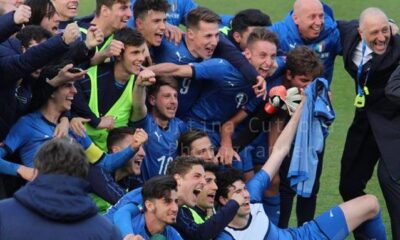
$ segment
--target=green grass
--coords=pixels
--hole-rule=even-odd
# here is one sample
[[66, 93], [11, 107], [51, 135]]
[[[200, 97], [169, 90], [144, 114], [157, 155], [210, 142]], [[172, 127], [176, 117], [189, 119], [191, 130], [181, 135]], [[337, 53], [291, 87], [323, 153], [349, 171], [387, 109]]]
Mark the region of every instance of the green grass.
[[[340, 162], [347, 130], [351, 122], [354, 111], [353, 103], [354, 95], [354, 85], [352, 80], [344, 70], [342, 58], [338, 57], [335, 64], [334, 81], [333, 79], [332, 88], [334, 99], [333, 104], [337, 114], [337, 118], [331, 128], [330, 136], [328, 138], [324, 160], [324, 166], [321, 181], [321, 186], [318, 200], [317, 215], [334, 205], [342, 201], [338, 191], [338, 187], [340, 167]], [[278, 1], [268, 0], [252, 0], [248, 1], [238, 0], [195, 0], [200, 5], [205, 6], [210, 8], [221, 14], [233, 14], [245, 8], [258, 8], [270, 15], [273, 21], [278, 21], [284, 18], [292, 6], [294, 0], [282, 0]], [[385, 11], [389, 17], [397, 21], [400, 20], [398, 15], [399, 5], [398, 0], [325, 0], [334, 10], [336, 19], [344, 19], [348, 20], [356, 18], [364, 8], [372, 6], [379, 7]], [[383, 211], [383, 215], [389, 236], [388, 239], [391, 239], [389, 218], [380, 188], [375, 173], [373, 179], [368, 183], [367, 192], [374, 194], [379, 198]], [[93, 12], [95, 4], [93, 0], [81, 0], [81, 13], [86, 14]], [[291, 222], [291, 226], [296, 226], [293, 216]]]

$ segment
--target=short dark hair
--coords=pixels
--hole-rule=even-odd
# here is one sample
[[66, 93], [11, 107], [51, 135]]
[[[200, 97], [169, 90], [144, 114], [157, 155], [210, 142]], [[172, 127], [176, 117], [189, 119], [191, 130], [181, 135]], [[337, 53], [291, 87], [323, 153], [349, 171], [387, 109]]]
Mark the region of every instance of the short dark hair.
[[240, 170], [233, 168], [229, 168], [223, 171], [217, 172], [216, 176], [218, 189], [216, 193], [216, 199], [219, 199], [220, 195], [221, 196], [225, 198], [228, 198], [229, 188], [229, 187], [233, 186], [233, 183], [239, 180], [245, 182], [245, 180], [243, 174]]
[[[143, 186], [142, 189], [143, 203], [147, 200], [158, 199], [166, 198], [170, 198], [171, 192], [173, 190], [177, 191], [177, 183], [173, 176], [166, 175], [163, 175], [159, 176], [155, 176], [146, 181]], [[146, 212], [146, 209], [144, 205], [144, 209]]]
[[204, 166], [204, 161], [200, 158], [195, 157], [191, 156], [179, 156], [168, 165], [167, 172], [168, 175], [173, 176], [177, 174], [182, 176], [186, 174], [191, 170], [193, 166], [198, 165]]
[[54, 16], [55, 13], [56, 15], [56, 10], [53, 4], [50, 0], [26, 0], [24, 5], [30, 6], [31, 10], [31, 17], [26, 25], [40, 25], [42, 21], [45, 17], [50, 18]]
[[170, 6], [167, 0], [137, 0], [134, 5], [133, 9], [134, 13], [134, 21], [138, 18], [144, 19], [150, 10], [161, 12], [168, 12]]
[[33, 40], [39, 43], [43, 40], [46, 40], [52, 37], [52, 34], [47, 30], [40, 26], [34, 25], [29, 25], [22, 29], [16, 34], [16, 38], [20, 41], [22, 45], [25, 49], [29, 48], [30, 42]]
[[178, 153], [181, 155], [190, 155], [191, 147], [192, 142], [193, 142], [198, 139], [205, 137], [208, 137], [208, 134], [205, 132], [200, 130], [194, 129], [192, 129], [180, 135], [178, 142]]
[[220, 24], [221, 20], [220, 16], [211, 10], [205, 7], [197, 7], [189, 12], [186, 17], [185, 21], [187, 28], [196, 29], [198, 28], [200, 21], [203, 21], [209, 23], [215, 23]]
[[276, 34], [268, 30], [264, 27], [257, 27], [253, 29], [253, 30], [249, 35], [247, 41], [247, 46], [249, 46], [253, 44], [254, 42], [259, 41], [267, 41], [274, 44], [278, 47], [279, 43], [279, 42], [278, 38]]
[[204, 165], [204, 170], [210, 172], [214, 173], [216, 175], [219, 170], [219, 166], [217, 164], [210, 162], [205, 162]]
[[118, 30], [114, 35], [114, 39], [120, 41], [125, 45], [138, 47], [144, 44], [145, 40], [143, 36], [140, 32], [135, 29], [129, 28], [125, 28]]
[[130, 1], [131, 0], [96, 0], [96, 8], [95, 12], [96, 16], [99, 16], [101, 11], [101, 8], [103, 5], [107, 7], [107, 8], [111, 8], [114, 4], [119, 3], [126, 3]]
[[121, 141], [127, 136], [129, 135], [133, 135], [135, 133], [135, 129], [130, 127], [124, 126], [126, 127], [122, 127], [114, 128], [110, 131], [107, 137], [107, 147], [109, 151], [110, 151], [113, 146], [117, 145]]
[[271, 26], [271, 20], [269, 16], [258, 9], [247, 9], [241, 11], [236, 14], [232, 20], [231, 25], [232, 32], [237, 32], [241, 34], [245, 31], [246, 31], [248, 27], [255, 27], [257, 26], [262, 27]]
[[176, 79], [172, 77], [162, 76], [158, 76], [156, 80], [155, 84], [152, 85], [148, 87], [148, 96], [153, 95], [153, 96], [157, 94], [162, 86], [169, 86], [177, 91], [179, 91], [179, 87], [178, 83]]
[[84, 178], [88, 175], [89, 167], [89, 163], [86, 156], [84, 149], [70, 138], [62, 138], [58, 139], [53, 139], [43, 144], [37, 153], [35, 157], [34, 165], [36, 169], [38, 169], [39, 174], [61, 174], [76, 177]]
[[323, 71], [323, 64], [321, 60], [316, 52], [310, 48], [306, 46], [298, 46], [292, 50], [287, 54], [286, 61], [286, 70], [290, 70], [292, 76], [298, 75], [302, 75], [311, 74], [315, 77], [322, 75]]

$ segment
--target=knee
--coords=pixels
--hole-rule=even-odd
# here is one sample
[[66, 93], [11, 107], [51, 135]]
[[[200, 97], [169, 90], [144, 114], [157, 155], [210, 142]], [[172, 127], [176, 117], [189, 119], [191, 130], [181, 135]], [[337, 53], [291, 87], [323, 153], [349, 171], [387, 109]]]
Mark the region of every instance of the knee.
[[379, 202], [376, 196], [369, 194], [367, 194], [361, 197], [362, 199], [363, 197], [363, 201], [365, 201], [368, 207], [368, 212], [369, 218], [372, 218], [376, 216], [380, 211], [380, 207]]

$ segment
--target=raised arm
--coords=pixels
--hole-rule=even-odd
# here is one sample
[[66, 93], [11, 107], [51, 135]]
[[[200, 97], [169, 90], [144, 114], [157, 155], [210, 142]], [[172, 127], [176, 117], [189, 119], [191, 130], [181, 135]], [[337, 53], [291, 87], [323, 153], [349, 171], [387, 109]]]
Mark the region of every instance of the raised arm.
[[301, 104], [300, 104], [295, 113], [290, 120], [276, 141], [273, 148], [272, 152], [270, 156], [262, 168], [271, 177], [275, 176], [280, 167], [282, 162], [285, 157], [289, 152], [295, 135], [302, 111], [304, 103], [304, 98]]
[[144, 69], [144, 70], [140, 72], [136, 79], [132, 94], [132, 108], [131, 121], [134, 122], [138, 121], [144, 118], [147, 114], [147, 108], [145, 103], [146, 99], [146, 87], [151, 85], [155, 83], [155, 81], [156, 81], [154, 72], [149, 69]]

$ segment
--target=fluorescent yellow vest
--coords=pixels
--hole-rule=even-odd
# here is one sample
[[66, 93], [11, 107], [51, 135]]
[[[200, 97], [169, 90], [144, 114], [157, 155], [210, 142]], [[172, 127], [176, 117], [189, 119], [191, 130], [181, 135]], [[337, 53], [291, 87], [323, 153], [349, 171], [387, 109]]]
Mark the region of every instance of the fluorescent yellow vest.
[[[115, 117], [115, 122], [114, 127], [127, 126], [130, 118], [132, 106], [132, 90], [135, 79], [135, 75], [132, 75], [130, 79], [129, 79], [123, 92], [117, 101], [113, 105], [106, 114], [106, 115]], [[87, 70], [87, 75], [89, 76], [91, 84], [91, 90], [89, 102], [89, 107], [96, 117], [100, 117], [98, 105], [97, 82], [97, 66], [93, 66]], [[106, 139], [107, 141], [108, 131], [105, 129], [97, 129], [92, 127], [88, 124], [85, 124], [86, 131], [94, 143], [101, 149], [107, 153]]]
[[191, 212], [194, 222], [199, 225], [204, 223], [208, 218], [207, 216], [204, 220], [194, 209], [193, 209], [190, 207], [186, 205], [183, 205], [183, 207], [187, 208]]
[[229, 27], [225, 26], [225, 27], [219, 29], [219, 31], [225, 34], [225, 35], [229, 35], [228, 34], [231, 29]]

